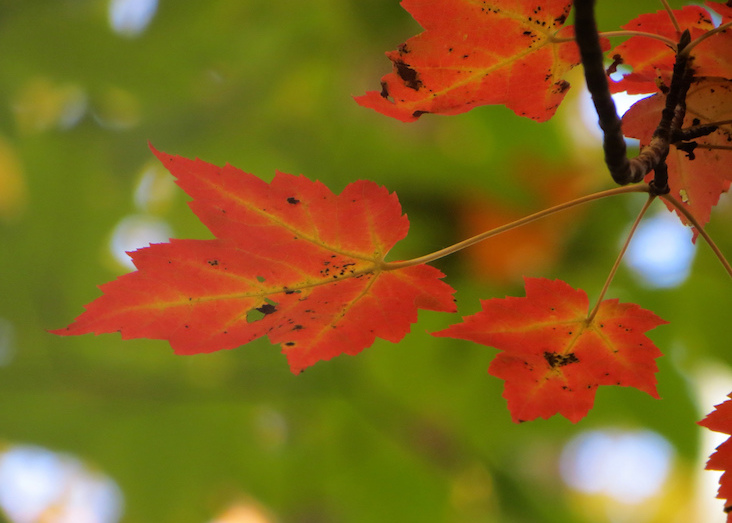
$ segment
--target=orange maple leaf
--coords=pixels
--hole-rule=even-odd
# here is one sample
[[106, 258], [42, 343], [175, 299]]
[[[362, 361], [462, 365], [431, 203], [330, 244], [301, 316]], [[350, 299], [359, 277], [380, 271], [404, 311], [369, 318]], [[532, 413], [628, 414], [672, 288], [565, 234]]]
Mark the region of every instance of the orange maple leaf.
[[569, 87], [564, 75], [581, 61], [575, 42], [565, 40], [574, 36], [571, 27], [563, 27], [572, 5], [572, 0], [495, 0], [488, 2], [474, 2], [466, 0], [403, 0], [401, 4], [425, 30], [396, 49], [386, 54], [393, 63], [393, 71], [382, 78], [382, 92], [371, 91], [355, 99], [359, 104], [405, 122], [415, 121], [423, 113], [460, 114], [480, 105], [504, 104], [517, 114], [539, 121], [545, 121], [552, 117]]
[[[727, 514], [727, 523], [732, 523], [732, 440], [728, 439], [717, 447], [716, 451], [711, 455], [707, 463], [706, 468], [708, 470], [724, 471], [720, 479], [720, 486], [718, 491], [717, 498], [726, 500], [725, 507]], [[702, 420], [698, 422], [698, 424], [716, 432], [732, 435], [732, 400], [727, 400], [722, 403], [715, 406], [715, 410], [710, 413]], [[728, 397], [732, 398], [732, 393]]]
[[[675, 59], [675, 51], [662, 41], [644, 36], [633, 36], [610, 51], [609, 55], [621, 63], [631, 65], [634, 70], [619, 81], [610, 83], [611, 91], [616, 92], [626, 91], [632, 94], [654, 93], [662, 86], [669, 87]], [[626, 30], [637, 31], [659, 35], [677, 43], [681, 35], [676, 29], [667, 11], [661, 10], [654, 13], [642, 14], [621, 27]], [[688, 6], [673, 11], [681, 30], [689, 29], [692, 40], [699, 37], [714, 27], [709, 13], [699, 6]], [[694, 66], [699, 75], [719, 75], [711, 60], [706, 58], [707, 54], [714, 56], [715, 52], [705, 53], [696, 51], [694, 55], [700, 55], [700, 60], [694, 60]], [[709, 41], [720, 41], [719, 37], [714, 35]], [[698, 47], [709, 45], [705, 42]]]
[[[672, 143], [666, 162], [668, 166], [669, 184], [671, 195], [688, 207], [696, 219], [703, 225], [709, 221], [712, 207], [717, 204], [720, 195], [728, 190], [732, 181], [732, 171], [729, 166], [732, 152], [715, 147], [728, 147], [732, 142], [732, 124], [727, 123], [719, 126], [715, 132], [695, 140], [695, 148], [688, 153]], [[732, 120], [732, 80], [717, 78], [701, 78], [694, 81], [686, 96], [686, 114], [683, 127], [688, 127]], [[623, 117], [623, 130], [626, 135], [640, 140], [641, 145], [649, 144], [660, 114], [665, 105], [665, 95], [659, 94], [636, 102]], [[688, 223], [686, 217], [676, 211], [683, 223]], [[653, 174], [649, 174], [647, 181], [653, 179]], [[669, 209], [675, 210], [672, 205], [668, 204]]]
[[538, 278], [526, 278], [526, 297], [482, 300], [482, 311], [465, 318], [463, 323], [454, 325], [433, 335], [470, 340], [502, 350], [489, 365], [489, 373], [505, 381], [504, 393], [513, 421], [519, 422], [561, 414], [572, 422], [577, 422], [587, 414], [593, 405], [596, 389], [601, 385], [618, 385], [635, 387], [657, 398], [655, 374], [658, 370], [654, 360], [662, 354], [644, 332], [667, 322], [634, 304], [620, 303], [615, 299], [603, 301], [593, 319], [588, 321], [588, 298], [584, 291], [573, 288], [563, 281]]
[[188, 205], [217, 238], [212, 240], [173, 240], [129, 253], [137, 270], [100, 287], [103, 293], [68, 327], [53, 332], [62, 335], [120, 332], [123, 338], [167, 339], [177, 354], [192, 354], [234, 348], [266, 335], [272, 343], [280, 343], [293, 372], [343, 353], [355, 355], [379, 337], [396, 343], [403, 338], [417, 319], [417, 309], [454, 312], [453, 289], [441, 280], [444, 275], [432, 266], [420, 265], [394, 270], [384, 270], [384, 258], [393, 245], [407, 234], [409, 224], [394, 194], [368, 180], [349, 184], [340, 195], [334, 195], [327, 187], [304, 177], [278, 173], [270, 184], [229, 165], [222, 168], [203, 162], [153, 151], [180, 185], [194, 200]]

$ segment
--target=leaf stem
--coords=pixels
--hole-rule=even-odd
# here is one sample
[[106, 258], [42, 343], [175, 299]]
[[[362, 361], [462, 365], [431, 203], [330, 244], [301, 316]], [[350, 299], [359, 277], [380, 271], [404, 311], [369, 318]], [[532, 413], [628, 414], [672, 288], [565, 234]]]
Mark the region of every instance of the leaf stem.
[[667, 12], [676, 32], [679, 34], [681, 33], [681, 29], [677, 19], [670, 6], [666, 0], [660, 0], [663, 6]]
[[655, 195], [649, 193], [649, 197], [646, 201], [640, 212], [636, 218], [624, 243], [619, 254], [614, 263], [602, 289], [595, 305], [587, 317], [586, 322], [588, 325], [592, 322], [598, 311], [604, 297], [613, 279], [626, 252], [632, 238], [635, 233], [638, 226], [651, 204], [655, 198]]
[[677, 42], [661, 35], [647, 32], [630, 30], [619, 30], [615, 31], [599, 32], [599, 37], [623, 37], [625, 36], [632, 37], [636, 36], [649, 38], [661, 41], [670, 47], [675, 52], [677, 48]]
[[[668, 38], [658, 34], [640, 31], [628, 30], [619, 30], [615, 31], [598, 32], [598, 36], [609, 38], [616, 37], [635, 37], [633, 36], [645, 37], [658, 40], [664, 43], [676, 51], [677, 46], [676, 42]], [[575, 37], [555, 38], [551, 38], [551, 43], [558, 44], [572, 42], [576, 40]]]
[[732, 27], [732, 21], [730, 21], [706, 32], [696, 39], [692, 41], [682, 50], [681, 54], [688, 56], [693, 48], [704, 41], [706, 39], [728, 28]]
[[660, 196], [670, 203], [689, 220], [699, 233], [705, 240], [720, 261], [731, 278], [732, 278], [732, 267], [721, 251], [699, 222], [687, 208], [677, 200], [669, 194]]
[[435, 252], [409, 260], [385, 263], [379, 268], [383, 270], [395, 270], [431, 262], [449, 255], [471, 246], [489, 238], [539, 219], [584, 203], [620, 194], [632, 193], [649, 192], [649, 187], [645, 184], [620, 187], [602, 191], [579, 198], [548, 208], [515, 221], [484, 232]]

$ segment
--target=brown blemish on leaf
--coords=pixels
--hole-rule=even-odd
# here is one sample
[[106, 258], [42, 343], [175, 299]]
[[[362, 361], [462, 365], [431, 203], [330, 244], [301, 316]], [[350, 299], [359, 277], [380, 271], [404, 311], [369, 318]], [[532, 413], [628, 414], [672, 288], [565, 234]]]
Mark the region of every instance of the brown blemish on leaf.
[[397, 60], [393, 63], [396, 68], [397, 75], [401, 78], [405, 85], [407, 87], [417, 91], [423, 86], [422, 81], [419, 79], [417, 71], [413, 69], [407, 64], [401, 60]]
[[267, 303], [255, 309], [260, 312], [265, 315], [265, 316], [273, 313], [277, 311], [276, 306], [270, 303]]
[[579, 360], [574, 353], [570, 353], [565, 355], [547, 351], [543, 353], [547, 362], [552, 369], [565, 366], [570, 364], [579, 362]]

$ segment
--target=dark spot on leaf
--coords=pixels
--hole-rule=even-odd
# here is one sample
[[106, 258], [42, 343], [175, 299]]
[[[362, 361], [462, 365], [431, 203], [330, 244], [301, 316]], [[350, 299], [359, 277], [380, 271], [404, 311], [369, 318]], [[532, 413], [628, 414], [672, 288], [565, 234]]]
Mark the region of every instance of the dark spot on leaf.
[[417, 91], [423, 86], [422, 81], [419, 79], [417, 71], [413, 69], [407, 64], [400, 60], [396, 60], [394, 64], [397, 70], [397, 75], [401, 78], [405, 85], [407, 87]]
[[381, 82], [382, 89], [380, 93], [380, 95], [384, 98], [388, 98], [389, 96], [388, 87], [386, 82]]
[[208, 262], [207, 263], [212, 266], [217, 266], [219, 264], [218, 260], [214, 259], [215, 260], [208, 260]]
[[570, 88], [570, 84], [566, 80], [562, 80], [560, 81], [555, 83], [554, 86], [554, 92], [558, 94], [564, 93], [565, 92]]
[[565, 366], [570, 364], [579, 362], [579, 360], [575, 354], [571, 353], [564, 355], [553, 352], [544, 351], [544, 356], [547, 362], [552, 369], [559, 367]]
[[422, 115], [424, 114], [428, 114], [429, 112], [430, 111], [426, 111], [416, 110], [418, 111], [414, 111], [412, 114], [413, 117], [418, 118]]
[[286, 198], [288, 203], [291, 204], [295, 205], [300, 203], [300, 200], [297, 199], [293, 197]]
[[270, 303], [267, 303], [255, 309], [260, 312], [265, 315], [265, 316], [273, 313], [277, 311], [276, 306]]
[[290, 346], [290, 347], [295, 345], [295, 342], [286, 342], [285, 344], [286, 346]]

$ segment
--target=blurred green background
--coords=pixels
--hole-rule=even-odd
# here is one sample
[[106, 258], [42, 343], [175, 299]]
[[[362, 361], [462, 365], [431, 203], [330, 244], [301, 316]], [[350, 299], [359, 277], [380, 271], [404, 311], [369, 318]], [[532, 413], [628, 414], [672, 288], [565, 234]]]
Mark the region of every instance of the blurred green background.
[[[129, 270], [122, 252], [171, 237], [211, 237], [187, 208], [186, 197], [154, 160], [147, 141], [164, 152], [236, 166], [270, 180], [276, 169], [321, 180], [338, 193], [348, 182], [367, 177], [397, 192], [412, 224], [410, 236], [396, 248], [391, 259], [407, 258], [439, 249], [481, 229], [611, 185], [575, 87], [553, 122], [537, 125], [501, 107], [484, 107], [456, 117], [423, 116], [416, 124], [403, 124], [357, 106], [351, 97], [376, 88], [391, 65], [383, 55], [420, 29], [395, 0], [228, 1], [0, 0], [0, 449], [0, 508], [8, 522], [383, 522], [654, 522], [723, 521], [714, 473], [701, 471], [713, 444], [695, 423], [732, 389], [729, 320], [731, 284], [705, 244], [691, 253], [686, 237], [671, 259], [694, 255], [690, 273], [660, 287], [624, 264], [608, 296], [639, 303], [672, 323], [650, 333], [664, 354], [658, 375], [660, 402], [636, 390], [606, 387], [598, 391], [595, 409], [576, 426], [561, 418], [513, 425], [501, 394], [503, 383], [485, 372], [496, 350], [427, 334], [457, 321], [457, 316], [424, 312], [408, 337], [398, 345], [380, 341], [357, 357], [342, 356], [293, 376], [278, 349], [262, 340], [233, 351], [186, 357], [175, 356], [164, 341], [122, 341], [115, 335], [58, 338], [45, 331], [67, 325], [98, 293], [97, 286]], [[523, 295], [521, 275], [560, 278], [596, 297], [643, 198], [623, 197], [595, 203], [437, 263], [456, 290], [461, 315], [477, 312], [481, 298]], [[609, 30], [661, 4], [652, 0], [600, 1], [600, 28]], [[727, 199], [715, 210], [709, 230], [728, 257], [732, 252], [732, 209]]]

